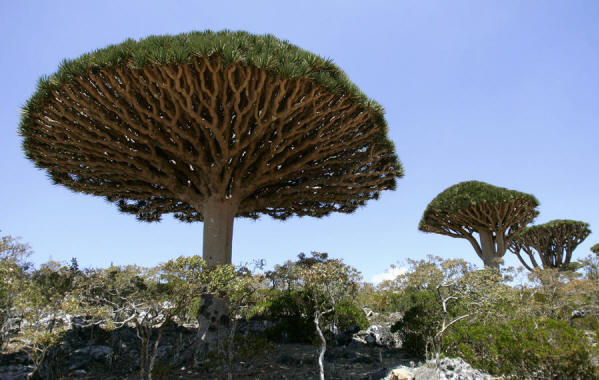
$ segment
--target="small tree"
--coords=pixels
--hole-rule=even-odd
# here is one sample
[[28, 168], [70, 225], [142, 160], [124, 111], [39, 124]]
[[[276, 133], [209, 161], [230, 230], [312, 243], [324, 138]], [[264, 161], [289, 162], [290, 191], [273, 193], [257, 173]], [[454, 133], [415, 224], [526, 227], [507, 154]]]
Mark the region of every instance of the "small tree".
[[590, 280], [599, 280], [599, 255], [595, 254], [591, 254], [593, 255], [588, 255], [584, 258], [579, 260], [578, 263], [585, 274], [585, 277]]
[[[48, 358], [49, 350], [58, 343], [63, 335], [70, 327], [70, 319], [67, 313], [68, 307], [71, 297], [70, 292], [71, 288], [67, 279], [71, 277], [69, 268], [59, 263], [51, 261], [42, 265], [40, 269], [33, 271], [28, 278], [16, 302], [17, 313], [22, 320], [16, 340], [21, 343], [26, 350], [29, 358], [33, 364], [33, 370], [28, 374], [28, 378], [33, 378], [38, 372], [43, 364]], [[55, 374], [51, 373], [51, 365], [47, 369], [46, 377], [52, 378]]]
[[313, 252], [311, 257], [300, 255], [297, 274], [308, 296], [308, 302], [310, 302], [310, 306], [314, 311], [313, 319], [320, 342], [320, 347], [318, 360], [320, 379], [324, 380], [324, 357], [326, 350], [326, 340], [322, 331], [321, 324], [325, 316], [334, 312], [336, 307], [342, 299], [346, 299], [357, 292], [358, 282], [361, 278], [358, 272], [345, 264], [340, 260], [327, 258], [327, 254]]
[[0, 352], [3, 348], [11, 334], [13, 325], [19, 317], [16, 307], [16, 303], [20, 295], [26, 287], [28, 278], [28, 271], [31, 266], [26, 260], [31, 253], [29, 246], [18, 242], [19, 240], [7, 235], [0, 238]]
[[215, 32], [207, 31], [168, 36], [153, 36], [139, 41], [129, 40], [62, 63], [56, 74], [40, 80], [37, 91], [24, 107], [20, 128], [25, 153], [38, 167], [46, 169], [52, 180], [75, 191], [101, 196], [116, 204], [122, 212], [134, 214], [141, 221], [153, 222], [170, 213], [186, 222], [203, 221], [203, 257], [209, 265], [230, 263], [234, 217], [258, 218], [261, 213], [283, 220], [293, 215], [321, 217], [334, 212], [351, 213], [384, 190], [394, 189], [396, 179], [404, 174], [388, 135], [382, 107], [368, 98], [331, 62], [271, 36], [259, 36], [241, 32]]
[[[445, 280], [440, 284], [436, 286], [436, 291], [441, 302], [442, 312], [442, 319], [437, 331], [431, 339], [435, 350], [435, 359], [438, 371], [440, 369], [440, 357], [443, 344], [443, 337], [451, 326], [464, 319], [482, 317], [484, 313], [489, 311], [491, 305], [497, 303], [506, 296], [506, 287], [502, 286], [503, 279], [500, 273], [490, 268], [487, 268], [482, 270], [469, 272], [458, 278], [449, 278]], [[450, 315], [449, 302], [458, 302], [463, 311], [457, 315]]]
[[[23, 327], [19, 333], [19, 341], [26, 350], [29, 359], [33, 365], [33, 370], [27, 374], [27, 379], [33, 378], [39, 371], [47, 356], [50, 349], [59, 343], [62, 336], [68, 330], [64, 327], [51, 329], [48, 329], [44, 326], [35, 326], [29, 325]], [[29, 317], [33, 317], [32, 313]]]
[[[235, 268], [231, 263], [210, 268], [209, 277], [203, 296], [211, 295], [217, 299], [226, 300], [228, 324], [228, 336], [222, 340], [218, 339], [215, 349], [211, 352], [214, 359], [224, 368], [228, 380], [232, 380], [234, 376], [235, 370], [234, 359], [236, 347], [236, 342], [237, 324], [239, 319], [245, 316], [249, 309], [252, 297], [256, 291], [258, 286], [258, 282], [252, 275], [250, 270], [246, 267]], [[201, 335], [205, 337], [209, 331], [204, 331]]]
[[[175, 311], [177, 315], [197, 313], [201, 297], [212, 296], [217, 299], [225, 300], [229, 315], [226, 316], [233, 322], [229, 331], [229, 336], [225, 344], [224, 350], [217, 346], [214, 353], [220, 363], [225, 365], [228, 379], [232, 379], [234, 369], [233, 362], [234, 340], [237, 324], [237, 320], [248, 306], [249, 299], [256, 289], [254, 279], [248, 269], [244, 267], [236, 269], [232, 264], [219, 265], [214, 267], [210, 266], [199, 256], [179, 257], [160, 266], [161, 278], [164, 282], [170, 301], [176, 305]], [[208, 326], [199, 326], [198, 331], [199, 343], [205, 343], [209, 331], [202, 331]]]
[[580, 266], [585, 273], [585, 277], [590, 280], [599, 280], [599, 244], [596, 244], [589, 249], [594, 253], [589, 255], [579, 261]]
[[[111, 267], [105, 270], [100, 269], [89, 272], [84, 280], [74, 292], [73, 303], [70, 310], [86, 316], [86, 325], [101, 325], [108, 329], [114, 329], [131, 324], [135, 327], [137, 336], [140, 340], [139, 377], [144, 380], [151, 380], [154, 365], [163, 330], [176, 314], [190, 302], [188, 293], [167, 284], [162, 284], [160, 271], [156, 267], [151, 269], [134, 266], [125, 267]], [[153, 330], [157, 332], [153, 345], [150, 344]], [[193, 287], [194, 283], [190, 283], [187, 287]]]
[[[547, 223], [530, 227], [526, 227], [517, 234], [510, 244], [509, 249], [517, 256], [520, 261], [528, 270], [532, 271], [540, 266], [535, 257], [535, 251], [538, 256], [543, 268], [555, 268], [561, 270], [567, 270], [572, 269], [570, 265], [572, 254], [575, 249], [591, 232], [588, 224], [583, 222], [570, 220], [554, 220]], [[526, 253], [530, 262], [528, 263], [521, 254], [522, 251]]]
[[[534, 219], [539, 212], [535, 209], [539, 204], [535, 197], [529, 194], [494, 186], [483, 182], [475, 181], [457, 183], [442, 192], [429, 203], [419, 224], [419, 230], [426, 232], [431, 232], [468, 240], [478, 255], [482, 259], [485, 266], [493, 268], [498, 268], [511, 241], [519, 230]], [[479, 242], [475, 238], [474, 234], [479, 234]]]
[[[140, 343], [140, 378], [151, 380], [163, 331], [166, 326], [177, 319], [187, 319], [190, 314], [195, 314], [201, 297], [210, 294], [227, 301], [227, 307], [238, 313], [243, 307], [251, 290], [251, 275], [237, 271], [232, 265], [209, 266], [199, 255], [190, 257], [179, 257], [153, 268], [146, 268], [134, 266], [118, 267], [88, 271], [75, 290], [71, 299], [69, 311], [86, 316], [84, 324], [91, 325], [101, 325], [109, 329], [116, 329], [130, 324], [135, 327]], [[232, 372], [230, 360], [226, 361], [230, 378]], [[230, 351], [225, 354], [226, 359], [232, 357]]]
[[402, 298], [399, 302], [403, 316], [392, 328], [392, 332], [399, 332], [405, 348], [417, 355], [426, 355], [427, 359], [434, 357], [439, 366], [444, 335], [457, 323], [463, 320], [485, 319], [489, 313], [496, 319], [500, 314], [499, 305], [512, 302], [513, 295], [509, 287], [503, 284], [504, 276], [495, 269], [487, 268], [478, 271], [470, 264], [460, 259], [444, 259], [429, 255], [426, 260], [409, 260], [410, 266], [406, 273], [397, 277], [394, 281], [396, 291], [401, 292]]

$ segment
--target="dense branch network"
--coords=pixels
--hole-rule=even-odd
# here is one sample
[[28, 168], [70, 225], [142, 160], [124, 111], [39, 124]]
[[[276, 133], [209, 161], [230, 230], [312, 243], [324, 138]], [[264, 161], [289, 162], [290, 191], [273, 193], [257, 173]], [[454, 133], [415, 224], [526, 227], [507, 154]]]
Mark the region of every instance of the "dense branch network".
[[474, 243], [474, 247], [478, 254], [482, 255], [481, 249], [473, 235], [475, 233], [485, 230], [491, 231], [495, 242], [499, 251], [505, 252], [506, 242], [510, 240], [519, 229], [521, 224], [531, 220], [535, 217], [530, 212], [531, 204], [525, 200], [513, 200], [508, 202], [494, 205], [482, 202], [449, 214], [434, 209], [428, 216], [428, 223], [422, 228], [427, 232], [433, 232], [453, 237], [466, 239]]
[[139, 219], [149, 221], [159, 220], [164, 213], [174, 213], [177, 218], [190, 222], [203, 219], [202, 208], [206, 200], [230, 201], [236, 205], [236, 216], [255, 217], [262, 213], [283, 219], [291, 215], [323, 216], [331, 212], [351, 212], [367, 200], [378, 197], [379, 191], [393, 188], [400, 171], [392, 148], [386, 143], [384, 127], [376, 123], [372, 114], [349, 97], [329, 92], [307, 79], [286, 79], [262, 69], [238, 63], [223, 65], [218, 56], [198, 57], [190, 64], [162, 64], [131, 68], [125, 65], [92, 70], [53, 90], [50, 100], [30, 116], [34, 120], [35, 129], [29, 128], [25, 144], [28, 154], [41, 167], [47, 168], [54, 181], [81, 192], [104, 196], [125, 212], [136, 214]]
[[[556, 268], [560, 270], [567, 270], [571, 261], [573, 250], [590, 234], [589, 225], [583, 222], [570, 220], [555, 220], [545, 224], [524, 228], [516, 237], [509, 246], [510, 251], [512, 251], [526, 268], [531, 271], [541, 267], [535, 258], [538, 255], [543, 268]], [[525, 260], [521, 252], [526, 253], [529, 263]]]
[[142, 221], [157, 221], [168, 212], [186, 222], [203, 221], [203, 255], [208, 265], [231, 263], [234, 217], [258, 218], [261, 213], [283, 220], [293, 215], [321, 217], [332, 212], [350, 213], [370, 199], [376, 199], [382, 190], [395, 189], [395, 180], [404, 174], [388, 135], [382, 107], [367, 97], [331, 62], [272, 36], [258, 36], [243, 32], [219, 32], [203, 31], [170, 36], [152, 36], [138, 41], [130, 40], [63, 62], [56, 73], [39, 81], [37, 91], [28, 101], [23, 111], [20, 128], [25, 153], [39, 167], [47, 170], [54, 182], [80, 192], [101, 196]]

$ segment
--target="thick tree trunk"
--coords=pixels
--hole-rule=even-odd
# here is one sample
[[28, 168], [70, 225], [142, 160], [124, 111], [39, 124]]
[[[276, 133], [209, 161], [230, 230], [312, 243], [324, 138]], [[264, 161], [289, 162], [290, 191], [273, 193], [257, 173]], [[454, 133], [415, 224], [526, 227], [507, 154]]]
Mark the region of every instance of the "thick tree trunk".
[[476, 231], [479, 233], [482, 253], [481, 258], [483, 261], [485, 266], [492, 268], [499, 269], [499, 266], [501, 259], [497, 252], [493, 238], [492, 231], [481, 229]]
[[233, 225], [235, 215], [238, 207], [237, 203], [229, 200], [225, 201], [209, 199], [202, 206], [202, 214], [204, 219], [203, 240], [203, 257], [207, 264], [211, 266], [222, 264], [230, 264], [232, 261], [232, 247]]
[[197, 316], [198, 320], [198, 328], [194, 350], [194, 365], [197, 366], [207, 353], [219, 349], [219, 337], [220, 331], [227, 329], [229, 320], [229, 305], [228, 301], [213, 294], [202, 294], [200, 305]]

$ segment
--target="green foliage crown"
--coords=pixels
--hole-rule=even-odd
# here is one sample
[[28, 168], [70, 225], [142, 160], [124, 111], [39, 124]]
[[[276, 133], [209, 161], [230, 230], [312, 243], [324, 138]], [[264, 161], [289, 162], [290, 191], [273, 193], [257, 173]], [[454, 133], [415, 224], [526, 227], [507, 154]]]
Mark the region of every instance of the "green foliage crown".
[[238, 62], [266, 70], [275, 75], [291, 79], [305, 78], [311, 80], [328, 91], [348, 97], [372, 112], [376, 122], [386, 128], [386, 123], [382, 106], [362, 93], [358, 87], [350, 81], [345, 73], [329, 59], [325, 59], [271, 35], [255, 35], [240, 31], [234, 32], [225, 30], [218, 32], [207, 30], [173, 35], [151, 36], [139, 40], [129, 39], [119, 44], [111, 45], [70, 60], [64, 60], [54, 74], [40, 79], [36, 91], [23, 108], [20, 130], [21, 135], [26, 136], [27, 129], [34, 126], [30, 115], [43, 107], [46, 100], [52, 96], [52, 91], [76, 77], [86, 75], [89, 71], [94, 72], [106, 67], [125, 65], [134, 68], [155, 64], [186, 64], [201, 56], [218, 56], [224, 65]]
[[[548, 232], [555, 229], [562, 227], [568, 226], [573, 227], [579, 227], [587, 230], [590, 224], [580, 221], [564, 219], [557, 219], [546, 223], [532, 226], [525, 227], [521, 230], [517, 236], [520, 237], [524, 236], [528, 233], [539, 232]], [[588, 232], [590, 233], [590, 229]]]
[[520, 199], [532, 203], [536, 208], [540, 203], [533, 195], [492, 185], [481, 181], [465, 181], [454, 185], [448, 188], [436, 196], [428, 205], [419, 224], [419, 229], [422, 230], [427, 223], [429, 217], [434, 211], [449, 214], [475, 205], [484, 202], [490, 205], [494, 205]]

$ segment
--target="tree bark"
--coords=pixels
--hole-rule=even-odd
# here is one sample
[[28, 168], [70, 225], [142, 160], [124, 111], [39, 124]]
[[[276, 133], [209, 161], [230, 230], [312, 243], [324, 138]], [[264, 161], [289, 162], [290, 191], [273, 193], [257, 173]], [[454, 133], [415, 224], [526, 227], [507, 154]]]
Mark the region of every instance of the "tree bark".
[[232, 326], [230, 330], [229, 339], [227, 350], [227, 380], [233, 380], [233, 373], [235, 369], [234, 366], [233, 360], [235, 336], [237, 325], [237, 320], [238, 319], [234, 318]]
[[208, 265], [213, 266], [221, 264], [230, 264], [232, 261], [232, 242], [234, 218], [238, 207], [238, 203], [230, 200], [220, 200], [210, 199], [203, 203], [201, 210], [203, 217], [204, 226], [203, 231], [203, 257]]
[[151, 332], [149, 331], [147, 327], [141, 325], [137, 325], [137, 337], [141, 340], [140, 355], [140, 376], [139, 374], [141, 380], [148, 380], [148, 376], [152, 376], [147, 372], [148, 355], [148, 348], [149, 348]]
[[158, 349], [162, 334], [164, 328], [168, 321], [164, 321], [158, 329], [158, 333], [152, 349], [147, 372], [148, 380], [152, 380], [152, 374], [155, 364], [156, 358], [158, 353]]
[[321, 330], [320, 325], [320, 317], [323, 315], [316, 311], [314, 317], [314, 321], [317, 332], [321, 342], [318, 359], [319, 371], [319, 380], [325, 380], [324, 371], [324, 357], [326, 350], [326, 340]]
[[498, 269], [499, 267], [499, 260], [502, 258], [498, 256], [496, 249], [495, 244], [491, 230], [481, 229], [476, 231], [479, 233], [482, 253], [481, 258], [483, 261], [485, 266], [488, 267]]

